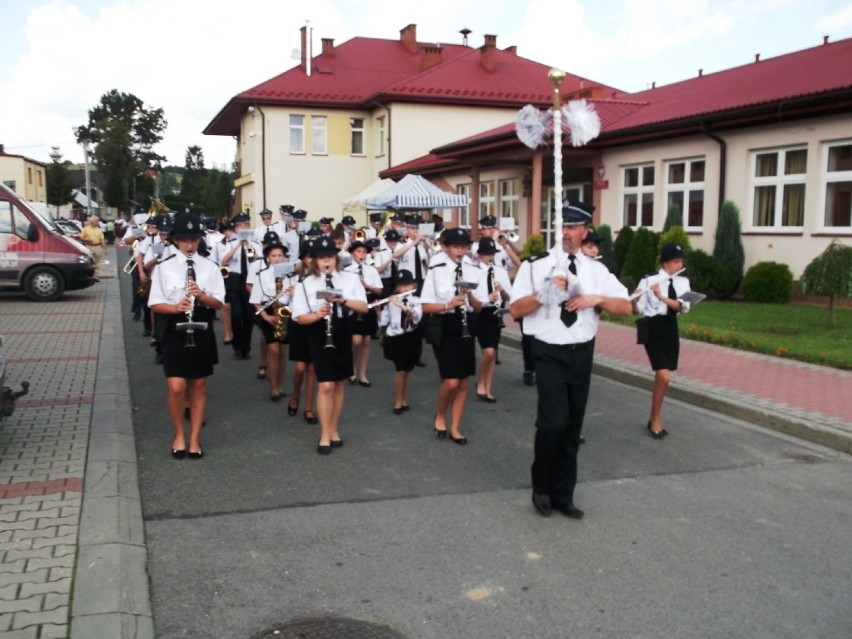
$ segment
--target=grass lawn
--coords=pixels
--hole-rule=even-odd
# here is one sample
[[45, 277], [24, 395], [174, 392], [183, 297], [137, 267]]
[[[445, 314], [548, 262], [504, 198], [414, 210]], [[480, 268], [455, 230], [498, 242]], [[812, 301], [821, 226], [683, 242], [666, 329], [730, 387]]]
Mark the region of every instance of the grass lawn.
[[[852, 309], [836, 309], [837, 328], [828, 328], [828, 312], [826, 308], [795, 304], [763, 304], [740, 302], [703, 301], [678, 318], [681, 337], [714, 343], [735, 348], [845, 369], [852, 369]], [[638, 316], [617, 319], [619, 323], [632, 324]]]

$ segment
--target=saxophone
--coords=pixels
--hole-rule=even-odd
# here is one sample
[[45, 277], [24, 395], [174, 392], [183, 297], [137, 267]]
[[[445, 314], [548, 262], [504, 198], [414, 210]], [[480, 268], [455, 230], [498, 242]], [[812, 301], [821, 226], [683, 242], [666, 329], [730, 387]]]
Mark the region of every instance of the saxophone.
[[[274, 313], [276, 320], [273, 330], [273, 338], [275, 341], [282, 342], [286, 339], [288, 331], [288, 324], [291, 314], [291, 309], [286, 305], [280, 304], [275, 306]], [[283, 291], [283, 277], [275, 277], [275, 291], [276, 297], [280, 297]]]

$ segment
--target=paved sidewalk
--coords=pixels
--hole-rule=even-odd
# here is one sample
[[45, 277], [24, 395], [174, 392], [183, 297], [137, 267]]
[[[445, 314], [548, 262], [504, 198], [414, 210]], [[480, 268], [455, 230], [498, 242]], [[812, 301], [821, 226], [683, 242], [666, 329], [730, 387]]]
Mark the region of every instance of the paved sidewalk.
[[[110, 247], [103, 281], [90, 289], [69, 294], [60, 303], [35, 304], [20, 296], [0, 297], [0, 332], [7, 338], [4, 350], [9, 366], [7, 383], [14, 386], [23, 380], [31, 381], [30, 394], [20, 400], [13, 416], [0, 425], [0, 639], [41, 638], [106, 639], [155, 637], [146, 570], [147, 560], [136, 470], [136, 457], [123, 330], [115, 247]], [[852, 453], [852, 407], [847, 399], [852, 373], [736, 351], [707, 344], [682, 341], [682, 369], [676, 373], [670, 396]], [[633, 329], [603, 324], [596, 344], [596, 372], [649, 389], [651, 377], [642, 347], [636, 346]], [[509, 320], [504, 343], [519, 346], [518, 328]], [[644, 414], [648, 407], [639, 406], [636, 414]]]

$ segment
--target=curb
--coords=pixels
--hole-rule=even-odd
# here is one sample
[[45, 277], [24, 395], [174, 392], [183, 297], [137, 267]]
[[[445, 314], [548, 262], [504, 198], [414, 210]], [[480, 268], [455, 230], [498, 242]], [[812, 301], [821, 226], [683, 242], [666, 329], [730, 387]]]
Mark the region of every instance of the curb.
[[119, 281], [115, 275], [115, 248], [110, 246], [109, 256], [113, 272], [111, 277], [102, 279], [107, 289], [93, 402], [78, 539], [78, 550], [71, 607], [71, 639], [155, 639], [147, 569], [147, 555], [137, 473], [137, 461], [132, 419], [128, 369], [125, 354]]
[[[827, 417], [803, 411], [795, 413], [778, 411], [775, 404], [749, 395], [733, 393], [729, 390], [685, 378], [677, 378], [667, 390], [667, 396], [696, 406], [732, 417], [797, 438], [831, 448], [852, 455], [852, 434], [831, 424]], [[651, 391], [654, 375], [644, 368], [640, 369], [618, 359], [596, 354], [593, 365], [593, 373], [612, 380]], [[521, 349], [520, 335], [504, 331], [501, 340], [501, 345]]]

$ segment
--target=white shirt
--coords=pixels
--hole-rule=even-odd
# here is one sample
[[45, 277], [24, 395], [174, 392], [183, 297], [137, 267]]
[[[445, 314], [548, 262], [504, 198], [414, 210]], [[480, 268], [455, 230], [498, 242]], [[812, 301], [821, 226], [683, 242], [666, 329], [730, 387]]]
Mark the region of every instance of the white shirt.
[[[549, 344], [561, 345], [587, 342], [595, 337], [599, 321], [599, 317], [594, 308], [588, 308], [578, 311], [577, 320], [571, 327], [567, 327], [560, 319], [561, 306], [555, 299], [552, 303], [540, 306], [537, 310], [524, 317], [523, 326], [525, 333]], [[578, 279], [577, 294], [590, 295], [598, 295], [628, 299], [628, 291], [604, 265], [578, 252], [575, 261]], [[552, 250], [543, 257], [522, 262], [513, 284], [510, 304], [522, 298], [543, 290], [550, 285], [547, 280], [553, 276], [556, 260]], [[568, 260], [567, 254], [562, 253], [564, 264], [561, 271], [567, 270]]]
[[[159, 264], [153, 271], [148, 306], [152, 307], [157, 304], [178, 304], [186, 295], [187, 256], [177, 251], [173, 256]], [[196, 254], [193, 258], [196, 281], [201, 290], [224, 304], [225, 290], [224, 281], [217, 265], [208, 259]]]
[[279, 236], [282, 244], [287, 247], [288, 253], [288, 258], [293, 261], [298, 260], [299, 256], [300, 244], [301, 239], [299, 234], [296, 230], [292, 229], [286, 231], [284, 234]]
[[[657, 298], [655, 294], [649, 289], [637, 299], [637, 310], [645, 316], [650, 317], [658, 315], [666, 315], [669, 309], [665, 302]], [[637, 288], [642, 289], [658, 281], [660, 292], [663, 296], [668, 296], [668, 285], [669, 275], [661, 268], [656, 275], [646, 277], [641, 280]], [[690, 309], [690, 303], [679, 298], [685, 293], [691, 290], [688, 278], [677, 275], [672, 278], [677, 298], [683, 307], [680, 312], [687, 313]]]
[[502, 295], [498, 297], [498, 301], [495, 303], [490, 302], [488, 291], [489, 268], [493, 267], [493, 271], [496, 282], [505, 290], [508, 295], [511, 295], [512, 287], [508, 273], [505, 268], [496, 264], [490, 265], [480, 261], [479, 267], [480, 273], [479, 285], [474, 292], [475, 297], [482, 303], [483, 307], [500, 307], [503, 299]]
[[272, 231], [276, 233], [281, 241], [284, 232], [285, 234], [286, 228], [281, 221], [273, 222], [268, 225], [264, 225], [262, 224], [254, 229], [254, 240], [262, 245], [263, 239], [267, 232]]
[[[450, 302], [457, 294], [455, 285], [457, 264], [445, 253], [439, 253], [433, 259], [428, 270], [420, 297], [421, 303], [435, 303], [444, 304]], [[471, 283], [478, 283], [480, 279], [480, 267], [473, 262], [466, 254], [462, 259], [462, 280]], [[449, 308], [445, 314], [455, 314], [455, 308]], [[467, 308], [468, 312], [474, 311], [469, 302]], [[473, 294], [477, 294], [478, 285]]]
[[367, 285], [373, 288], [377, 288], [381, 289], [383, 285], [377, 269], [373, 266], [371, 266], [366, 264], [360, 265], [354, 262], [344, 269], [345, 272], [353, 273], [359, 277], [359, 284], [360, 282], [361, 276], [359, 272], [359, 266], [361, 266], [363, 270], [363, 278]]
[[[493, 262], [507, 270], [513, 266], [513, 263], [504, 247], [498, 243], [496, 245], [497, 252], [495, 253]], [[478, 252], [479, 242], [474, 242], [471, 246], [471, 253], [475, 261], [480, 262], [477, 254]]]
[[[423, 245], [418, 243], [416, 247], [412, 246], [410, 241], [407, 246], [412, 247], [399, 257], [398, 270], [408, 270], [416, 277], [417, 273], [415, 260], [420, 259], [421, 265], [421, 277], [425, 278], [429, 262], [429, 256]], [[397, 244], [397, 251], [402, 247]]]
[[134, 256], [141, 255], [144, 257], [148, 249], [152, 244], [161, 243], [159, 236], [159, 234], [149, 235], [146, 234], [146, 236], [134, 245]]
[[391, 302], [387, 302], [383, 306], [379, 324], [386, 327], [386, 336], [393, 337], [406, 333], [413, 332], [423, 317], [421, 299], [411, 294], [398, 301], [412, 310], [411, 318], [407, 329], [403, 332], [402, 323], [403, 311]]
[[[239, 246], [227, 264], [222, 263], [223, 258], [234, 248], [234, 244], [241, 242], [235, 233], [226, 241], [215, 244], [216, 251], [211, 252], [211, 259], [221, 266], [228, 266], [230, 274], [241, 274], [241, 256], [244, 250], [243, 246]], [[252, 240], [247, 243], [254, 248], [256, 259], [262, 258], [262, 245]], [[250, 268], [251, 262], [247, 256], [247, 263]]]
[[[276, 281], [274, 264], [259, 271], [251, 291], [250, 300], [250, 304], [264, 304], [268, 302], [276, 296]], [[286, 294], [286, 290], [292, 286], [295, 279], [294, 274], [283, 278], [282, 289], [285, 293], [279, 300], [280, 304], [289, 305], [291, 301], [291, 296]]]
[[[304, 314], [316, 312], [326, 304], [325, 300], [316, 298], [317, 291], [327, 289], [325, 274], [315, 276], [309, 276], [299, 284], [294, 292], [292, 303], [292, 316], [294, 320]], [[332, 274], [333, 287], [341, 291], [343, 299], [353, 299], [362, 301], [366, 303], [366, 294], [357, 275], [352, 273], [336, 271]], [[338, 316], [343, 317], [343, 310], [338, 304]]]

